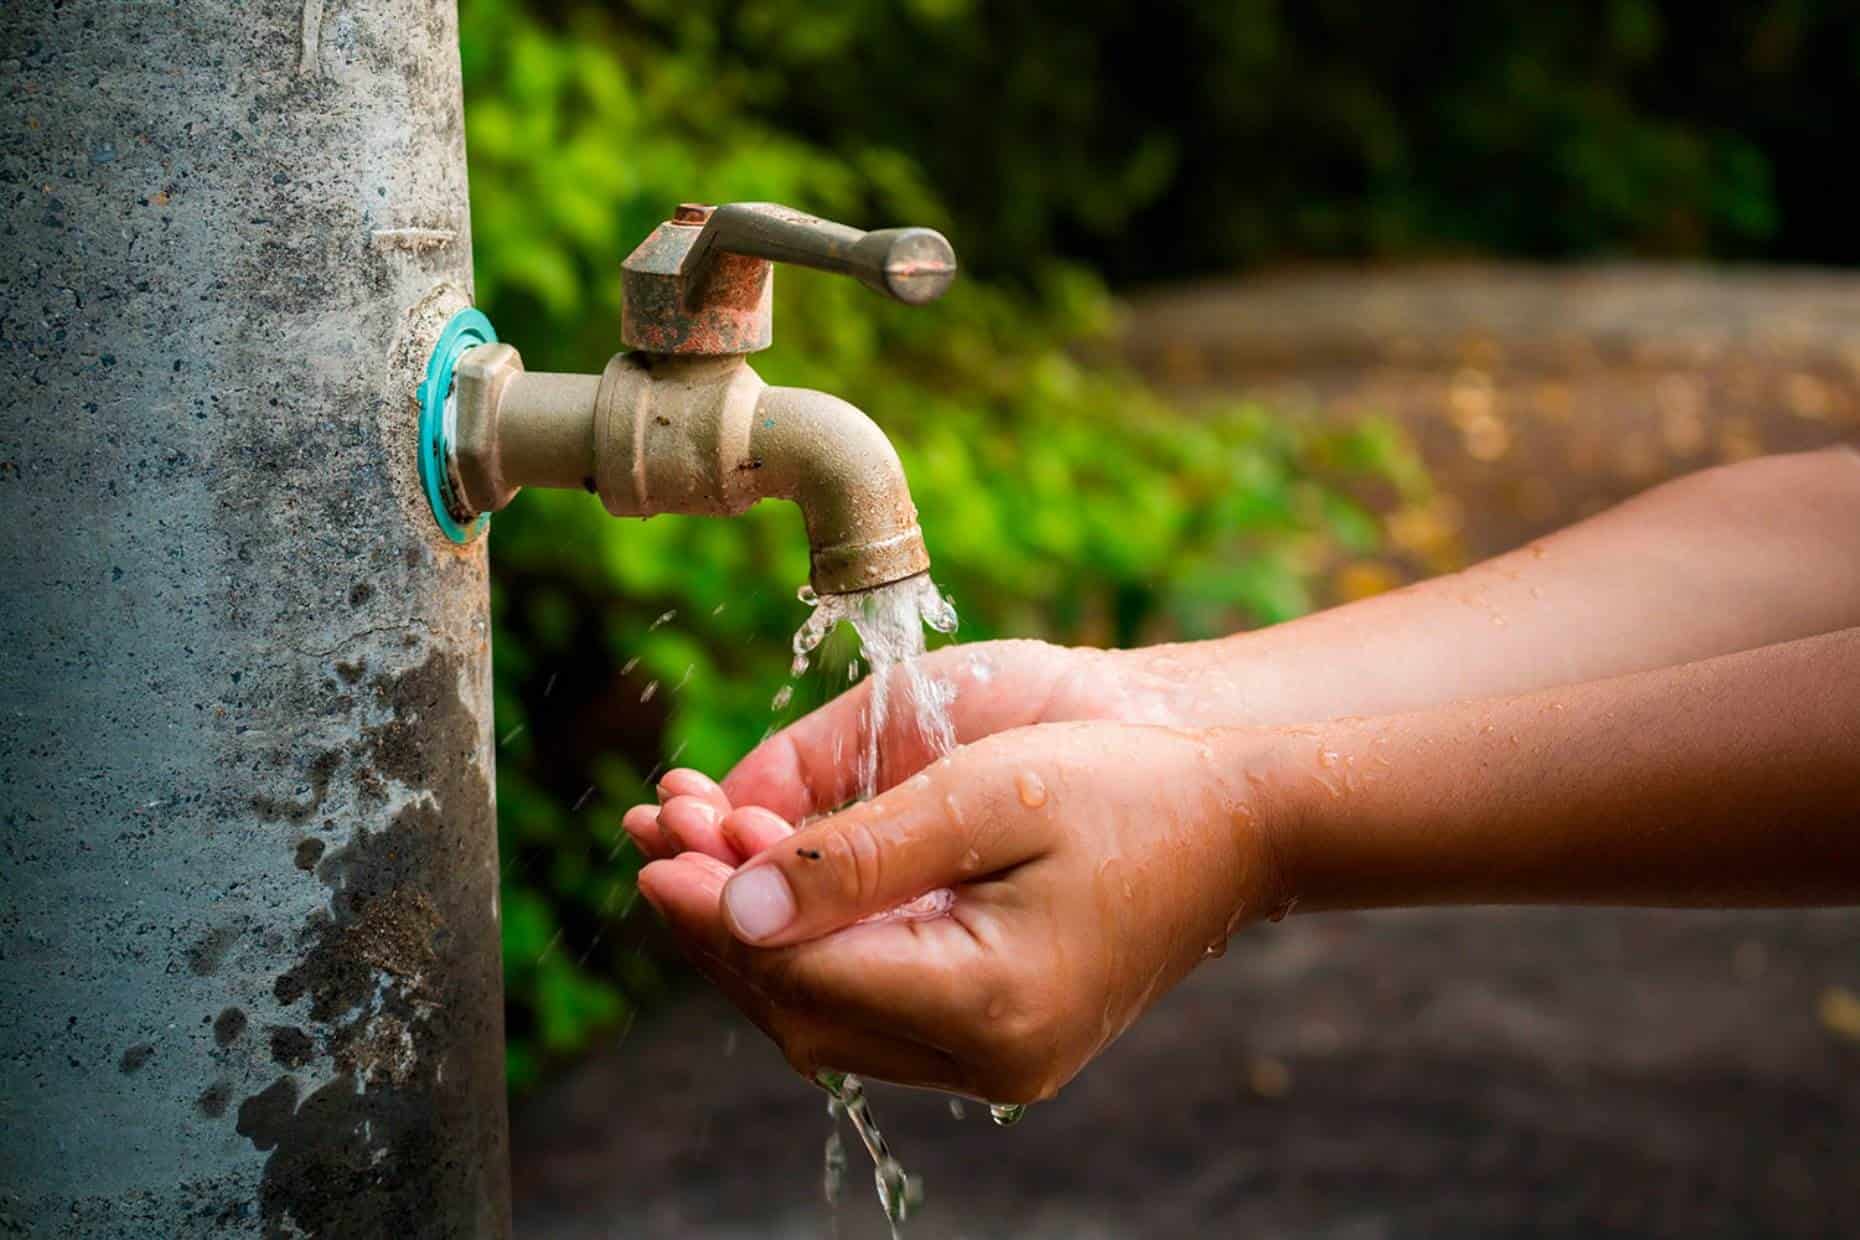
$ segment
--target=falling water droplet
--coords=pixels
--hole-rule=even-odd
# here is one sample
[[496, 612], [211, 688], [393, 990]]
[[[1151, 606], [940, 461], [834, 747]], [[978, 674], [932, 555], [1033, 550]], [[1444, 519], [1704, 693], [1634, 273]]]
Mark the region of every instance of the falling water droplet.
[[824, 1152], [823, 1190], [828, 1205], [836, 1205], [840, 1196], [847, 1160], [843, 1141], [837, 1125], [838, 1113], [834, 1110], [840, 1105], [836, 1101], [829, 1107], [834, 1119], [835, 1127], [827, 1139]]
[[669, 623], [676, 617], [677, 612], [674, 608], [663, 613], [649, 626], [648, 632], [652, 631]]
[[948, 1108], [952, 1117], [958, 1120], [966, 1119], [966, 1111], [962, 1100], [951, 1096], [948, 1100]]
[[803, 653], [796, 653], [792, 659], [790, 669], [791, 677], [798, 679], [808, 671], [809, 661], [807, 654]]
[[853, 683], [857, 681], [860, 669], [857, 658], [850, 660], [847, 671], [847, 677], [848, 683]]
[[656, 679], [649, 682], [643, 691], [639, 699], [641, 703], [649, 702], [656, 693], [660, 683]]
[[989, 1109], [992, 1120], [998, 1126], [1009, 1127], [1019, 1123], [1025, 1114], [1028, 1107], [1024, 1104], [990, 1104]]
[[788, 707], [792, 699], [794, 687], [790, 684], [781, 687], [774, 696], [771, 703], [771, 711], [780, 712]]
[[621, 669], [621, 675], [624, 676], [631, 674], [641, 661], [639, 656], [635, 656], [626, 660]]

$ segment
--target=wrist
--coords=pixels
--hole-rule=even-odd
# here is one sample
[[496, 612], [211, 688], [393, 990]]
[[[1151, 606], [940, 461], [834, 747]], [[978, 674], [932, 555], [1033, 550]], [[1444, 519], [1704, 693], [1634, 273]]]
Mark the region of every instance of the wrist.
[[1277, 920], [1308, 899], [1306, 850], [1309, 824], [1323, 807], [1310, 793], [1319, 786], [1311, 777], [1309, 755], [1317, 739], [1311, 728], [1219, 727], [1206, 731], [1217, 773], [1216, 802], [1232, 808], [1216, 826], [1235, 834], [1247, 857], [1232, 904], [1236, 918]]

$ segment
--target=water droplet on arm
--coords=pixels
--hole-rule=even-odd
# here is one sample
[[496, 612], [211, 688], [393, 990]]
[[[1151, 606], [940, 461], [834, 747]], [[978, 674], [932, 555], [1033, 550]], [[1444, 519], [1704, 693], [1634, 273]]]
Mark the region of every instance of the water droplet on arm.
[[1038, 774], [1032, 771], [1022, 771], [1016, 775], [1015, 780], [1018, 796], [1022, 805], [1028, 808], [1038, 808], [1044, 805], [1047, 799], [1047, 791], [1043, 781]]

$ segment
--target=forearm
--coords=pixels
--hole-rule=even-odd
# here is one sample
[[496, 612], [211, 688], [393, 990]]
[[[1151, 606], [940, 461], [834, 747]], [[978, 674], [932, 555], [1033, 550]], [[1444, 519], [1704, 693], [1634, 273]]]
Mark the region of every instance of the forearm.
[[[1591, 903], [1678, 906], [1765, 906], [1860, 902], [1860, 632], [1858, 628], [1686, 665], [1501, 700], [1456, 704], [1389, 718], [1341, 721], [1283, 733], [1286, 758], [1273, 772], [1272, 839], [1285, 892], [1303, 909], [1486, 903]], [[1235, 754], [1257, 754], [1257, 741], [1235, 733]]]
[[1513, 694], [1672, 665], [1860, 625], [1860, 454], [1842, 449], [1760, 460], [1681, 478], [1587, 521], [1464, 571], [1282, 625], [1217, 641], [1128, 652], [1127, 669], [1154, 692], [1170, 694], [1176, 717], [1187, 724], [1274, 723], [1409, 711], [1451, 701]]

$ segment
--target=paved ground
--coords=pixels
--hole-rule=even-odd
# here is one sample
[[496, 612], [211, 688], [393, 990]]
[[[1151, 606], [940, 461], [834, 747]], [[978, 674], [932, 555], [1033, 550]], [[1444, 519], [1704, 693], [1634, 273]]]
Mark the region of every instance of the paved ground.
[[[976, 1237], [1318, 1236], [1354, 1240], [1477, 1235], [1860, 1236], [1860, 1044], [1846, 997], [1860, 990], [1860, 915], [1466, 911], [1299, 919], [1248, 931], [1136, 1027], [1062, 1096], [1011, 1130], [995, 1130], [976, 1107], [959, 1123], [936, 1095], [877, 1090], [876, 1106], [901, 1157], [928, 1180], [928, 1205], [906, 1232], [919, 1240]], [[787, 1071], [769, 1045], [721, 1004], [702, 994], [600, 1053], [517, 1115], [518, 1230], [524, 1237], [882, 1237], [883, 1225], [864, 1174], [851, 1175], [837, 1219], [821, 1203], [822, 1099]]]
[[[878, 1090], [876, 1103], [900, 1154], [928, 1180], [929, 1206], [906, 1230], [916, 1240], [968, 1237], [1318, 1236], [1343, 1240], [1454, 1236], [1860, 1236], [1860, 912], [1795, 915], [1476, 910], [1292, 920], [1246, 932], [1052, 1103], [1009, 1132], [994, 1129], [976, 1107], [959, 1123], [936, 1096]], [[1312, 273], [1140, 298], [1127, 339], [1131, 357], [1166, 384], [1210, 400], [1246, 392], [1327, 415], [1383, 411], [1410, 427], [1441, 484], [1441, 498], [1397, 523], [1393, 573], [1411, 574], [1504, 548], [1681, 471], [1752, 454], [1854, 438], [1860, 425], [1860, 278], [1624, 268], [1557, 272], [1463, 268], [1391, 273]], [[883, 1236], [857, 1154], [838, 1214], [820, 1204], [823, 1102], [721, 1003], [697, 991], [573, 1070], [517, 1112], [514, 1137], [519, 1233], [526, 1237]]]

